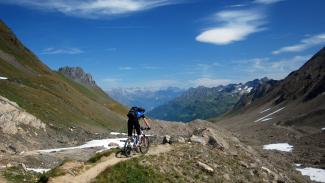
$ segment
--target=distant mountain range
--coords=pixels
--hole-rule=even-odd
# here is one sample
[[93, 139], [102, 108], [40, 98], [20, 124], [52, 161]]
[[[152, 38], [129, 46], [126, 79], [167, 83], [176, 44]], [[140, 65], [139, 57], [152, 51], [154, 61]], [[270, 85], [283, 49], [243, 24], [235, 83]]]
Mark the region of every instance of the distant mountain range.
[[139, 106], [143, 107], [148, 111], [149, 111], [160, 105], [164, 104], [175, 98], [179, 96], [186, 91], [184, 90], [186, 89], [182, 89], [175, 87], [169, 87], [169, 88], [157, 90], [153, 90], [141, 88], [116, 88], [108, 90], [107, 93], [113, 98], [123, 104], [130, 107], [135, 106]]
[[267, 77], [262, 79], [258, 79], [248, 82], [244, 84], [231, 84], [224, 86], [219, 86], [210, 88], [201, 86], [196, 88], [191, 88], [184, 93], [180, 96], [172, 100], [167, 103], [157, 107], [150, 111], [148, 115], [154, 118], [159, 119], [174, 121], [182, 121], [187, 122], [191, 121], [195, 119], [207, 119], [213, 117], [219, 116], [230, 110], [236, 104], [243, 94], [249, 93], [258, 86], [270, 80]]

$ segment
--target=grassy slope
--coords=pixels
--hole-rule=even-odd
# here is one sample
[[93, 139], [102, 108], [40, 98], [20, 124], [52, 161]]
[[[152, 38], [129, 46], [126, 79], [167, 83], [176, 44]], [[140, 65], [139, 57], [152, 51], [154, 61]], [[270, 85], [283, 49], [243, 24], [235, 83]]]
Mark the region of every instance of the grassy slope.
[[32, 53], [22, 45], [12, 32], [7, 28], [5, 24], [0, 21], [0, 76], [4, 76], [9, 78], [9, 80], [0, 80], [0, 95], [4, 96], [17, 103], [27, 111], [33, 114], [45, 122], [63, 126], [67, 126], [76, 125], [92, 129], [108, 129], [106, 128], [120, 129], [124, 124], [124, 118], [122, 114], [125, 114], [126, 108], [116, 102], [99, 89], [91, 89], [81, 85], [57, 73], [53, 72], [45, 65]]

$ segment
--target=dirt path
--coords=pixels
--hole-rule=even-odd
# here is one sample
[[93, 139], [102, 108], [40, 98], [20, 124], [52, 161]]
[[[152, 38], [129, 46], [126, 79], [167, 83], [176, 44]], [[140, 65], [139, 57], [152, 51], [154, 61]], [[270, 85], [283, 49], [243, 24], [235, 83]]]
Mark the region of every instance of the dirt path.
[[[49, 183], [88, 183], [95, 178], [108, 167], [112, 166], [120, 162], [128, 160], [129, 158], [116, 158], [114, 153], [112, 155], [108, 157], [105, 161], [99, 163], [85, 171], [75, 176], [68, 174], [67, 174], [63, 176], [52, 178], [50, 179]], [[151, 147], [147, 155], [154, 155], [170, 151], [173, 148], [169, 145], [157, 145], [159, 146]], [[137, 157], [138, 157], [138, 155], [130, 157], [132, 158]]]
[[7, 183], [6, 179], [2, 177], [1, 176], [0, 174], [0, 183]]

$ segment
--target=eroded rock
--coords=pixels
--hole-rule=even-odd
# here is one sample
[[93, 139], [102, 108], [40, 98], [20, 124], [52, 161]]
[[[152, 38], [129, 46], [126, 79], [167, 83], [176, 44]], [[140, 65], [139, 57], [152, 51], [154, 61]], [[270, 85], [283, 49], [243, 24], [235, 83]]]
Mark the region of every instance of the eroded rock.
[[11, 101], [4, 97], [0, 96], [0, 128], [3, 133], [10, 134], [15, 134], [19, 132], [19, 125], [25, 125], [30, 126], [37, 129], [41, 129], [45, 131], [46, 127], [45, 123], [44, 123], [40, 120], [31, 114], [26, 112], [22, 109], [14, 102]]

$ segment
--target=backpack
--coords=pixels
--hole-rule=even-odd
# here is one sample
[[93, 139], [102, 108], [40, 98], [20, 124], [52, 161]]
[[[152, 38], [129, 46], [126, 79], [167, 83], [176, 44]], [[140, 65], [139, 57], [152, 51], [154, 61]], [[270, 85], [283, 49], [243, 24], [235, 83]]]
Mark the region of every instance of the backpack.
[[137, 116], [138, 108], [137, 107], [134, 107], [130, 108], [130, 109], [127, 115], [127, 116], [129, 119], [130, 120], [135, 121], [133, 120], [137, 120]]
[[145, 111], [146, 110], [140, 107], [132, 107], [129, 111], [127, 115], [130, 121], [131, 120], [133, 121], [138, 120], [138, 114], [136, 113], [140, 112], [144, 113]]

